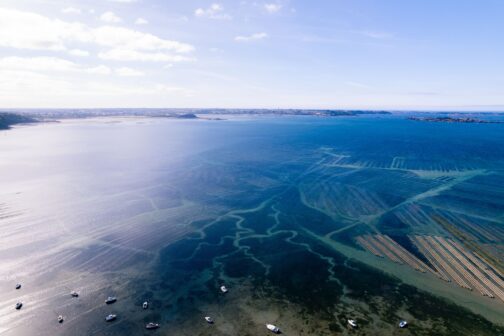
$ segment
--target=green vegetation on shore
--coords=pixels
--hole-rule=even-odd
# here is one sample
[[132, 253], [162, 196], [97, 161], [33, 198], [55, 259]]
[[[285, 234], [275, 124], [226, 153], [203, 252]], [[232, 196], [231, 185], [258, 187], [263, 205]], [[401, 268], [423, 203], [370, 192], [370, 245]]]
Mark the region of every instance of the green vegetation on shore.
[[0, 130], [2, 130], [9, 129], [12, 125], [26, 123], [32, 123], [37, 122], [37, 120], [33, 118], [26, 116], [18, 114], [5, 112], [0, 112]]

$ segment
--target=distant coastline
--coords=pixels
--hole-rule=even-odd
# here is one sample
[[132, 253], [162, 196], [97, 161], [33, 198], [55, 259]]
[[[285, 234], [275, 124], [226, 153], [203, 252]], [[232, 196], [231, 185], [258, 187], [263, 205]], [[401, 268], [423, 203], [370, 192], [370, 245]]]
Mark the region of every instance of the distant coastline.
[[504, 122], [500, 121], [486, 120], [478, 119], [470, 117], [457, 118], [451, 117], [415, 117], [413, 116], [406, 119], [410, 120], [424, 122], [450, 123], [474, 123], [497, 124], [504, 123]]
[[14, 114], [27, 117], [38, 120], [70, 119], [100, 117], [158, 117], [182, 119], [196, 119], [200, 118], [210, 120], [220, 120], [220, 118], [212, 116], [225, 115], [266, 115], [289, 116], [309, 116], [328, 117], [347, 116], [370, 115], [387, 115], [393, 113], [386, 111], [348, 110], [343, 110], [323, 109], [319, 110], [313, 109], [233, 109], [211, 108], [196, 109], [188, 108], [126, 108], [107, 108], [105, 109], [17, 109], [4, 112], [10, 114]]
[[[504, 113], [488, 112], [490, 113], [476, 112], [471, 113], [465, 112], [432, 112], [412, 111], [404, 112], [396, 111], [374, 110], [300, 109], [251, 109], [197, 108], [96, 108], [94, 109], [20, 109], [0, 110], [0, 130], [5, 130], [16, 124], [26, 124], [42, 122], [54, 122], [67, 119], [81, 119], [107, 117], [136, 117], [182, 119], [187, 120], [209, 120], [213, 121], [226, 120], [226, 116], [276, 116], [281, 117], [286, 116], [309, 116], [325, 118], [341, 117], [378, 116], [396, 115], [412, 121], [446, 123], [460, 123], [501, 124]], [[500, 117], [497, 119], [489, 119], [489, 117]]]
[[392, 112], [384, 111], [347, 110], [279, 109], [192, 109], [187, 108], [173, 109], [159, 109], [143, 108], [139, 109], [127, 108], [125, 109], [117, 108], [105, 109], [24, 109], [0, 110], [0, 130], [5, 130], [16, 124], [23, 124], [43, 122], [54, 122], [65, 119], [81, 119], [103, 117], [133, 117], [166, 118], [191, 120], [196, 119], [218, 121], [224, 119], [219, 116], [234, 115], [254, 115], [265, 116], [269, 115], [282, 116], [306, 116], [329, 117], [348, 116], [371, 115], [385, 115], [390, 114]]

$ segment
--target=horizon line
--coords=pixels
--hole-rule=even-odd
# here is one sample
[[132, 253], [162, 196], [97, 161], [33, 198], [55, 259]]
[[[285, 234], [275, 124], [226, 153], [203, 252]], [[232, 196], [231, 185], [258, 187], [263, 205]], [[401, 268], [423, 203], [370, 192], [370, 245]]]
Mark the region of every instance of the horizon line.
[[319, 108], [285, 107], [276, 107], [272, 108], [268, 107], [0, 107], [0, 112], [4, 112], [7, 110], [137, 110], [141, 109], [144, 110], [242, 110], [274, 110], [278, 111], [283, 110], [291, 110], [324, 111], [363, 111], [376, 112], [380, 111], [393, 112], [420, 112], [433, 113], [437, 112], [450, 113], [504, 113], [504, 105], [496, 105], [495, 108], [502, 108], [493, 110], [487, 109], [466, 109], [471, 107], [475, 108], [476, 106], [457, 107], [461, 109], [466, 108], [465, 110], [460, 110], [456, 107], [444, 108], [440, 107], [436, 108], [367, 108], [360, 108], [356, 107], [350, 108]]

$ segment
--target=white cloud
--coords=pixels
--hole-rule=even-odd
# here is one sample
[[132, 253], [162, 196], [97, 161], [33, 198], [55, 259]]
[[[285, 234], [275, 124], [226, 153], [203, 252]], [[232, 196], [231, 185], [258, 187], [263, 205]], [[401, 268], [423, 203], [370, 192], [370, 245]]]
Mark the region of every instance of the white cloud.
[[264, 3], [264, 8], [268, 13], [272, 14], [278, 12], [282, 9], [282, 5], [274, 3], [266, 3], [265, 5]]
[[111, 23], [119, 23], [123, 20], [114, 13], [110, 11], [107, 11], [100, 16], [100, 20], [104, 22]]
[[[126, 102], [134, 105], [157, 101], [171, 102], [171, 99], [190, 96], [190, 91], [166, 82], [153, 83], [148, 81], [139, 86], [140, 77], [131, 77], [150, 75], [141, 66], [121, 67], [119, 62], [102, 64], [101, 60], [93, 61], [95, 56], [114, 61], [143, 61], [160, 62], [160, 68], [166, 64], [194, 60], [194, 49], [192, 45], [168, 39], [134, 29], [100, 23], [92, 26], [88, 24], [68, 19], [58, 19], [32, 12], [0, 8], [0, 47], [3, 52], [0, 56], [0, 100], [4, 106], [62, 106], [108, 105]], [[42, 51], [38, 52], [19, 51], [15, 49]], [[82, 14], [88, 14], [87, 10], [82, 9]], [[128, 76], [136, 80], [125, 80]]]
[[115, 72], [117, 75], [127, 77], [135, 77], [144, 76], [145, 74], [144, 72], [136, 70], [131, 68], [126, 67], [123, 67], [116, 69]]
[[59, 58], [51, 57], [5, 57], [0, 59], [0, 68], [7, 70], [17, 70], [40, 71], [75, 71], [79, 68], [76, 64], [70, 61]]
[[103, 65], [99, 65], [99, 66], [84, 69], [84, 72], [92, 74], [108, 75], [112, 73], [111, 69], [108, 67]]
[[94, 42], [102, 46], [117, 47], [124, 49], [143, 50], [163, 50], [172, 51], [178, 53], [187, 53], [193, 51], [194, 47], [188, 44], [182, 43], [177, 41], [165, 40], [151, 34], [144, 33], [126, 28], [109, 26], [104, 26], [93, 30]]
[[195, 59], [188, 57], [171, 53], [161, 52], [143, 52], [135, 50], [129, 49], [122, 49], [118, 48], [116, 49], [112, 49], [98, 54], [98, 57], [105, 60], [128, 61], [134, 61], [167, 62], [176, 62], [191, 61]]
[[261, 33], [255, 33], [251, 35], [247, 36], [236, 36], [234, 41], [243, 42], [255, 40], [260, 40], [268, 37], [268, 34], [263, 32]]
[[72, 7], [68, 7], [61, 10], [61, 12], [65, 14], [81, 14], [81, 10], [78, 8]]
[[224, 8], [221, 4], [217, 3], [213, 3], [207, 9], [201, 8], [197, 8], [193, 14], [197, 17], [215, 19], [225, 20], [232, 19], [230, 15], [224, 12]]
[[141, 18], [137, 18], [135, 21], [135, 24], [138, 25], [144, 25], [148, 24], [148, 21], [146, 19], [139, 17]]
[[74, 56], [85, 57], [89, 56], [90, 53], [88, 51], [77, 49], [72, 49], [68, 51], [69, 54]]
[[64, 41], [70, 39], [83, 41], [87, 39], [87, 33], [84, 25], [77, 23], [70, 23], [59, 20], [54, 20], [35, 13], [25, 12], [15, 10], [0, 8], [0, 46], [13, 48], [26, 49], [65, 50]]
[[[68, 50], [70, 45], [75, 43], [84, 44], [92, 44], [110, 49], [102, 51], [102, 58], [107, 59], [178, 62], [193, 59], [192, 57], [179, 55], [194, 52], [194, 46], [177, 41], [164, 39], [154, 35], [123, 27], [109, 26], [102, 26], [95, 28], [79, 23], [50, 19], [40, 14], [0, 8], [0, 47], [4, 47], [20, 49], [45, 50]], [[68, 53], [78, 56], [84, 56], [87, 52], [81, 52], [71, 49]]]
[[109, 74], [112, 72], [108, 67], [101, 65], [94, 67], [86, 67], [61, 58], [51, 57], [5, 57], [0, 59], [0, 69], [11, 71], [25, 71], [48, 72], [75, 72], [95, 74]]

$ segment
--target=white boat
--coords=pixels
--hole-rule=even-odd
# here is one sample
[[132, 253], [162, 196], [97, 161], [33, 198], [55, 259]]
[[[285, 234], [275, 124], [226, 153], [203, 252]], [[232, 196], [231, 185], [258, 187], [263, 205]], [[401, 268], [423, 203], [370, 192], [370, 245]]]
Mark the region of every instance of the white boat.
[[404, 320], [402, 320], [401, 322], [400, 320], [399, 327], [402, 328], [406, 328], [408, 326], [408, 322]]
[[214, 321], [210, 316], [206, 316], [205, 319], [207, 323], [212, 324], [214, 323]]
[[20, 289], [21, 288], [21, 284], [17, 283], [19, 284], [16, 284], [15, 289]]
[[117, 301], [117, 298], [115, 297], [108, 297], [105, 301], [106, 304], [111, 304]]
[[145, 328], [148, 329], [156, 329], [160, 327], [160, 324], [151, 322], [147, 324], [146, 324]]
[[58, 323], [61, 323], [65, 320], [64, 319], [62, 315], [59, 315], [57, 319], [58, 321]]
[[117, 315], [113, 314], [108, 314], [110, 315], [106, 316], [105, 320], [108, 322], [115, 320], [117, 317]]
[[17, 302], [15, 306], [15, 307], [17, 310], [21, 309], [21, 308], [23, 304], [22, 302]]
[[70, 295], [73, 297], [78, 297], [79, 296], [78, 292], [74, 291], [71, 291]]
[[351, 319], [350, 320], [349, 318], [348, 323], [352, 328], [356, 328], [357, 326], [357, 324], [355, 320]]
[[226, 286], [222, 285], [220, 288], [221, 292], [226, 293], [228, 292], [228, 288], [227, 290]]
[[147, 309], [148, 307], [148, 303], [146, 300], [144, 303], [143, 301], [142, 307], [143, 309]]
[[266, 328], [272, 332], [276, 334], [280, 333], [280, 329], [274, 325], [272, 324], [266, 324]]

